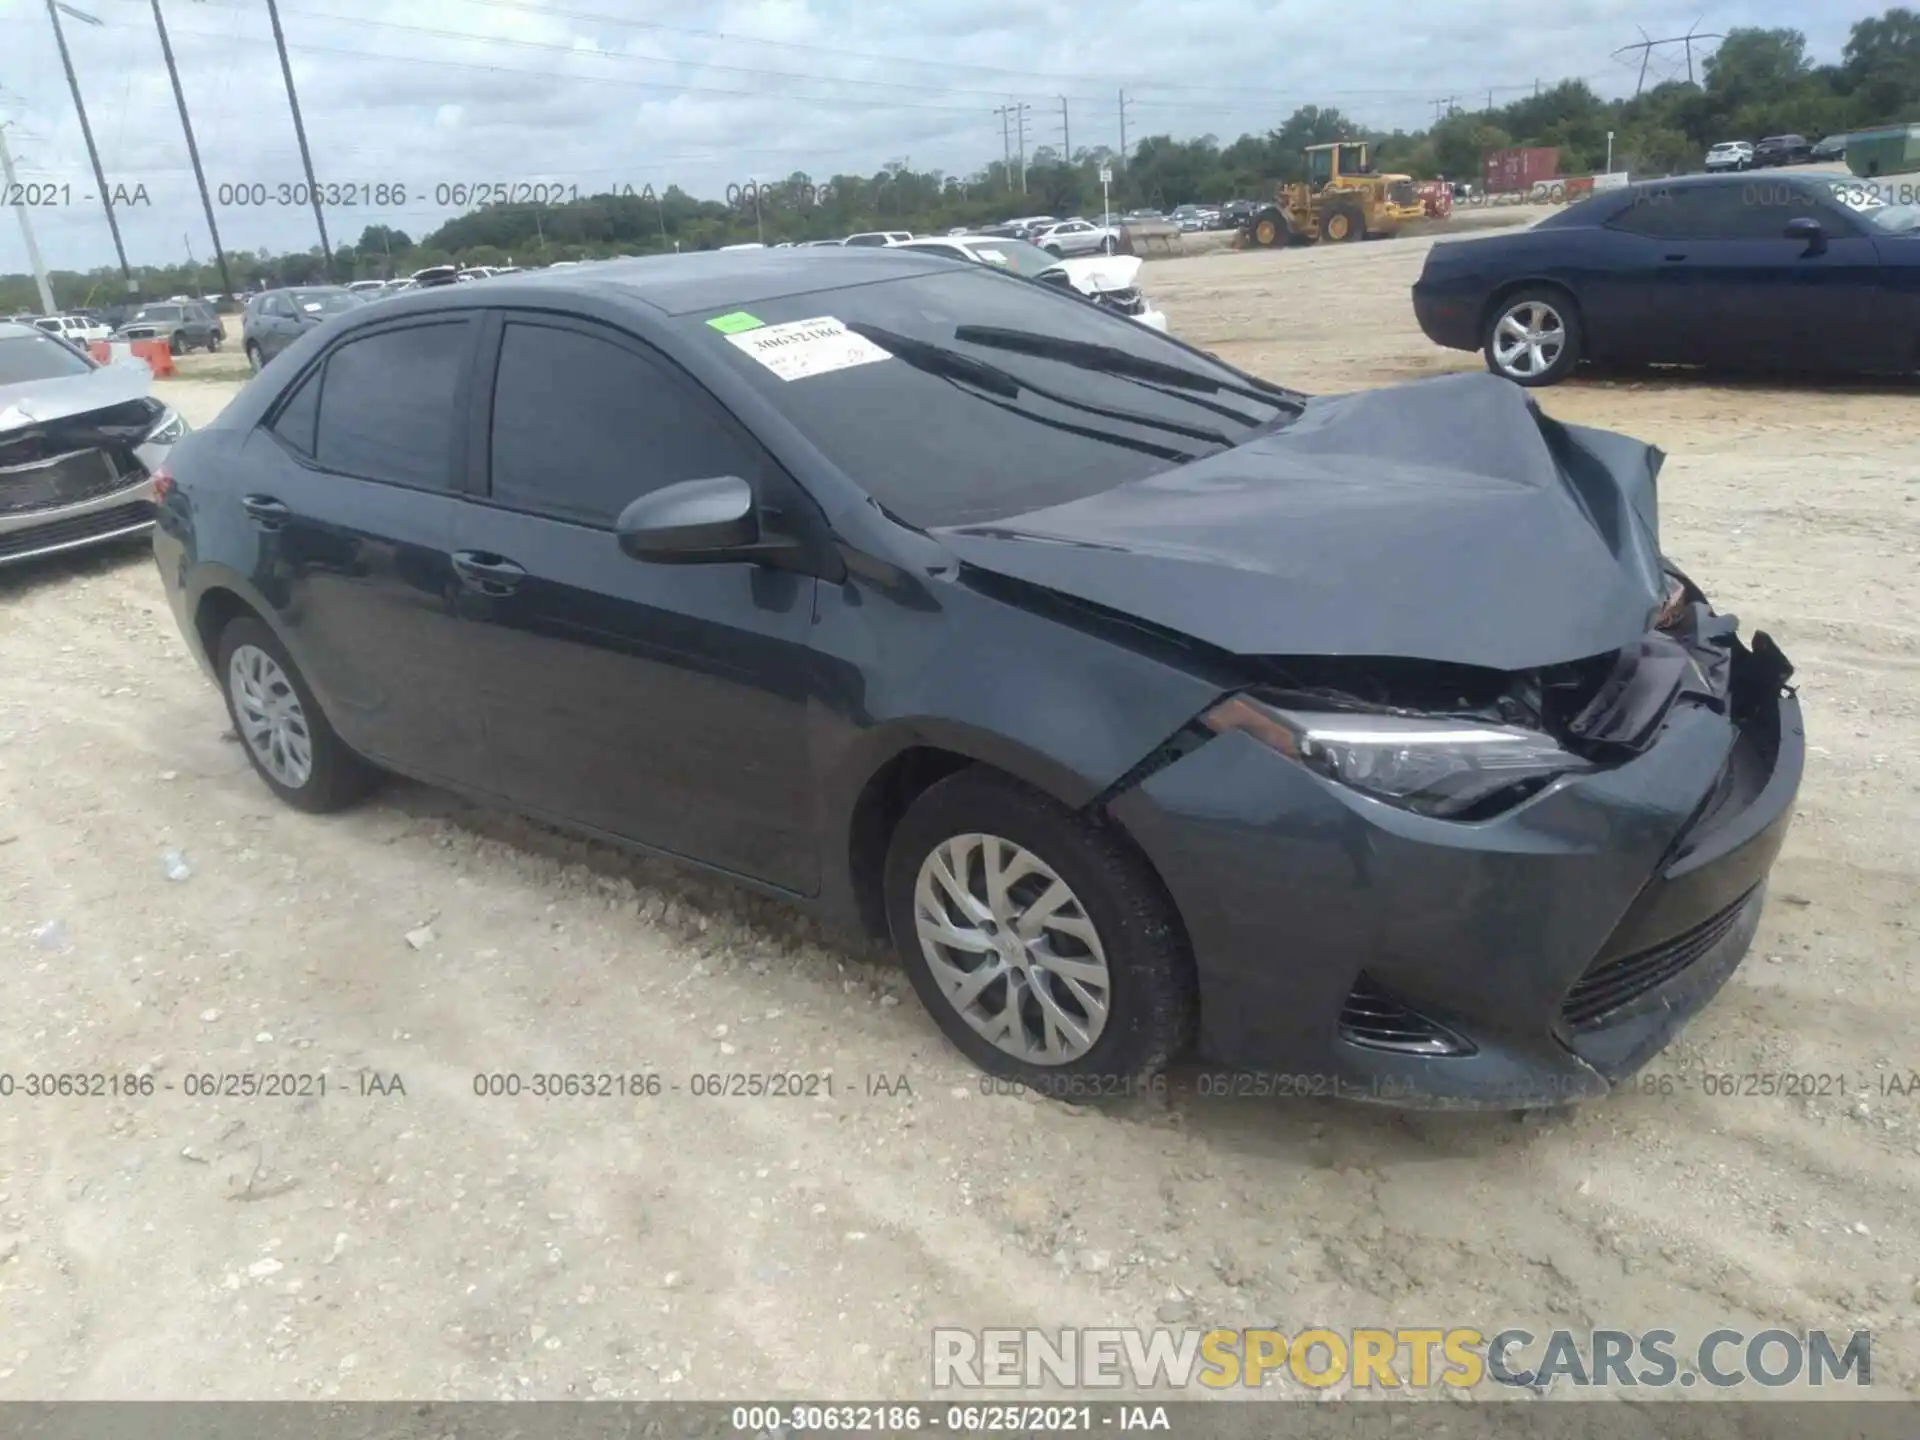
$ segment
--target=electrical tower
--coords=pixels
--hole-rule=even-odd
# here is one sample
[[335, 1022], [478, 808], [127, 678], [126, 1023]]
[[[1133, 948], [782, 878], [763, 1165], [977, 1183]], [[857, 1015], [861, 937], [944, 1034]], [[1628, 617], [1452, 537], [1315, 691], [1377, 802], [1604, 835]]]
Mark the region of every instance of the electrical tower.
[[1682, 36], [1653, 39], [1641, 28], [1642, 41], [1617, 49], [1613, 54], [1617, 59], [1635, 51], [1640, 52], [1641, 60], [1635, 93], [1636, 99], [1642, 92], [1651, 55], [1654, 50], [1662, 46], [1680, 45], [1685, 48], [1688, 85], [1695, 84], [1693, 47], [1696, 42], [1711, 40], [1725, 40], [1725, 35], [1718, 32], [1698, 32], [1697, 23]]

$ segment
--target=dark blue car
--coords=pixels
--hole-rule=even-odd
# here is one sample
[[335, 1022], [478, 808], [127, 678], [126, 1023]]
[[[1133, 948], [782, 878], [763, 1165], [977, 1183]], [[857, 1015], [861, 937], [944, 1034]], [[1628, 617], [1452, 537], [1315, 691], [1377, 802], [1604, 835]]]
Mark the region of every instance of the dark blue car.
[[1555, 383], [1586, 361], [1903, 374], [1920, 368], [1920, 203], [1920, 187], [1811, 176], [1701, 176], [1639, 184], [1590, 198], [1522, 232], [1434, 245], [1412, 293], [1417, 320], [1428, 337], [1449, 348], [1483, 351], [1492, 372], [1528, 386]]

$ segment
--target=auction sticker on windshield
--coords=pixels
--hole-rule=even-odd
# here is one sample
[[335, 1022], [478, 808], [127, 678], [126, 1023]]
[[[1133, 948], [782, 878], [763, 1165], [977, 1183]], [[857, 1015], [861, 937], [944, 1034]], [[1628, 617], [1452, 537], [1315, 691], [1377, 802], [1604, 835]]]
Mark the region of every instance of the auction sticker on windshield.
[[774, 325], [727, 336], [727, 340], [785, 381], [802, 379], [892, 358], [891, 353], [871, 341], [848, 330], [838, 319], [829, 316]]

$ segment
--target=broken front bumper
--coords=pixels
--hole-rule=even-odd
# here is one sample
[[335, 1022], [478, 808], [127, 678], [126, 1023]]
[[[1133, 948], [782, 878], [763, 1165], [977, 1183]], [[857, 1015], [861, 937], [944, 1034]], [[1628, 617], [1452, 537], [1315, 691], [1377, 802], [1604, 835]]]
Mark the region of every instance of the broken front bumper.
[[[1321, 1094], [1432, 1108], [1528, 1108], [1602, 1095], [1646, 1064], [1719, 989], [1745, 954], [1758, 923], [1766, 878], [1786, 833], [1805, 761], [1798, 700], [1783, 690], [1748, 708], [1740, 724], [1702, 704], [1675, 707], [1653, 745], [1617, 767], [1565, 781], [1492, 820], [1461, 824], [1415, 815], [1320, 778], [1241, 732], [1219, 734], [1108, 806], [1157, 867], [1184, 918], [1200, 979], [1202, 1053], [1268, 1093]], [[1735, 671], [1761, 664], [1740, 650]]]

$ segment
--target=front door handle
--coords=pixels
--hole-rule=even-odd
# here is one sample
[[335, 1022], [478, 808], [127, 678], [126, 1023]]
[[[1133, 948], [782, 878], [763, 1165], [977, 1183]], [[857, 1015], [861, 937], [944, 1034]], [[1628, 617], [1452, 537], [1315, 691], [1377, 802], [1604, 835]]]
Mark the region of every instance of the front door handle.
[[526, 570], [516, 563], [491, 552], [464, 550], [453, 553], [452, 562], [455, 572], [469, 589], [485, 595], [498, 597], [513, 594], [526, 576]]
[[285, 504], [274, 497], [256, 494], [243, 497], [242, 504], [244, 512], [264, 530], [278, 530], [291, 516], [291, 512]]
[[1677, 253], [1669, 253], [1664, 255], [1663, 259], [1668, 262], [1676, 262], [1683, 261], [1688, 257], [1684, 251]]

